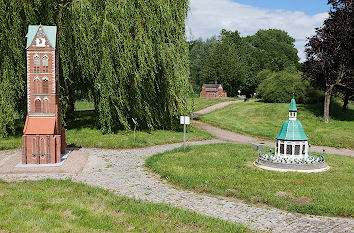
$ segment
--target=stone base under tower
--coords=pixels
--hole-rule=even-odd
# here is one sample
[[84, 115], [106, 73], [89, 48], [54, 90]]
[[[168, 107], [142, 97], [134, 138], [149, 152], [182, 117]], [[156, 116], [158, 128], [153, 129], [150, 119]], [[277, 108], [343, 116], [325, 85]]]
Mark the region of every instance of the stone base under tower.
[[22, 164], [53, 164], [61, 162], [61, 155], [65, 153], [66, 146], [65, 139], [65, 131], [63, 131], [62, 135], [23, 135], [22, 140], [22, 146], [23, 144], [22, 152]]

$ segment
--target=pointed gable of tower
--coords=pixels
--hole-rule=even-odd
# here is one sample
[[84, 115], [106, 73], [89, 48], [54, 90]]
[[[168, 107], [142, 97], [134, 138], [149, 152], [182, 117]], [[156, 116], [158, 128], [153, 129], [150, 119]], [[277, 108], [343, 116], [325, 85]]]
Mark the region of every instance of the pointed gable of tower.
[[56, 39], [57, 27], [55, 26], [32, 25], [31, 25], [29, 25], [28, 32], [26, 36], [27, 38], [27, 42], [26, 49], [31, 50], [33, 49], [38, 50], [38, 49], [51, 50], [55, 49], [56, 45]]

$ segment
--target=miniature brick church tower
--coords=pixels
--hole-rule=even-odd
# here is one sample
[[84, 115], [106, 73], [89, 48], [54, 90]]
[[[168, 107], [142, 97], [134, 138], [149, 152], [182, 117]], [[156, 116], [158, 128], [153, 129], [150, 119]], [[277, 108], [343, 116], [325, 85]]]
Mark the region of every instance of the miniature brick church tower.
[[61, 162], [61, 154], [65, 153], [66, 146], [65, 137], [66, 131], [62, 130], [61, 117], [61, 108], [59, 100], [59, 56], [56, 48], [57, 26], [29, 25], [27, 36], [27, 105], [28, 113], [24, 129], [24, 134], [22, 138], [22, 164], [44, 164], [57, 163]]

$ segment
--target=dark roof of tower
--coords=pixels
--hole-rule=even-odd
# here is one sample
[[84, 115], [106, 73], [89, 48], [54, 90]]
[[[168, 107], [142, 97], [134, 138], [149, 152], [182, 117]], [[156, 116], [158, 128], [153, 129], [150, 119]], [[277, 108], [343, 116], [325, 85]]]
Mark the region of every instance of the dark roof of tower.
[[208, 88], [218, 88], [222, 85], [220, 84], [203, 84], [203, 87]]

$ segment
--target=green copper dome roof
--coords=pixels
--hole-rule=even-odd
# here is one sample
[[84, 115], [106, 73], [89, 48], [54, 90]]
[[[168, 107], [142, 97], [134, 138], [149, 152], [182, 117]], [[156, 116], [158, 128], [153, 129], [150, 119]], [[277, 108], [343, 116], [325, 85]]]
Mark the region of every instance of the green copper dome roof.
[[300, 121], [294, 120], [288, 120], [284, 122], [279, 133], [276, 137], [276, 139], [285, 140], [299, 140], [303, 141], [304, 140], [308, 140], [308, 138], [305, 133], [302, 125]]
[[289, 106], [289, 111], [293, 111], [293, 112], [297, 111], [296, 104], [294, 97], [291, 99], [290, 108]]

